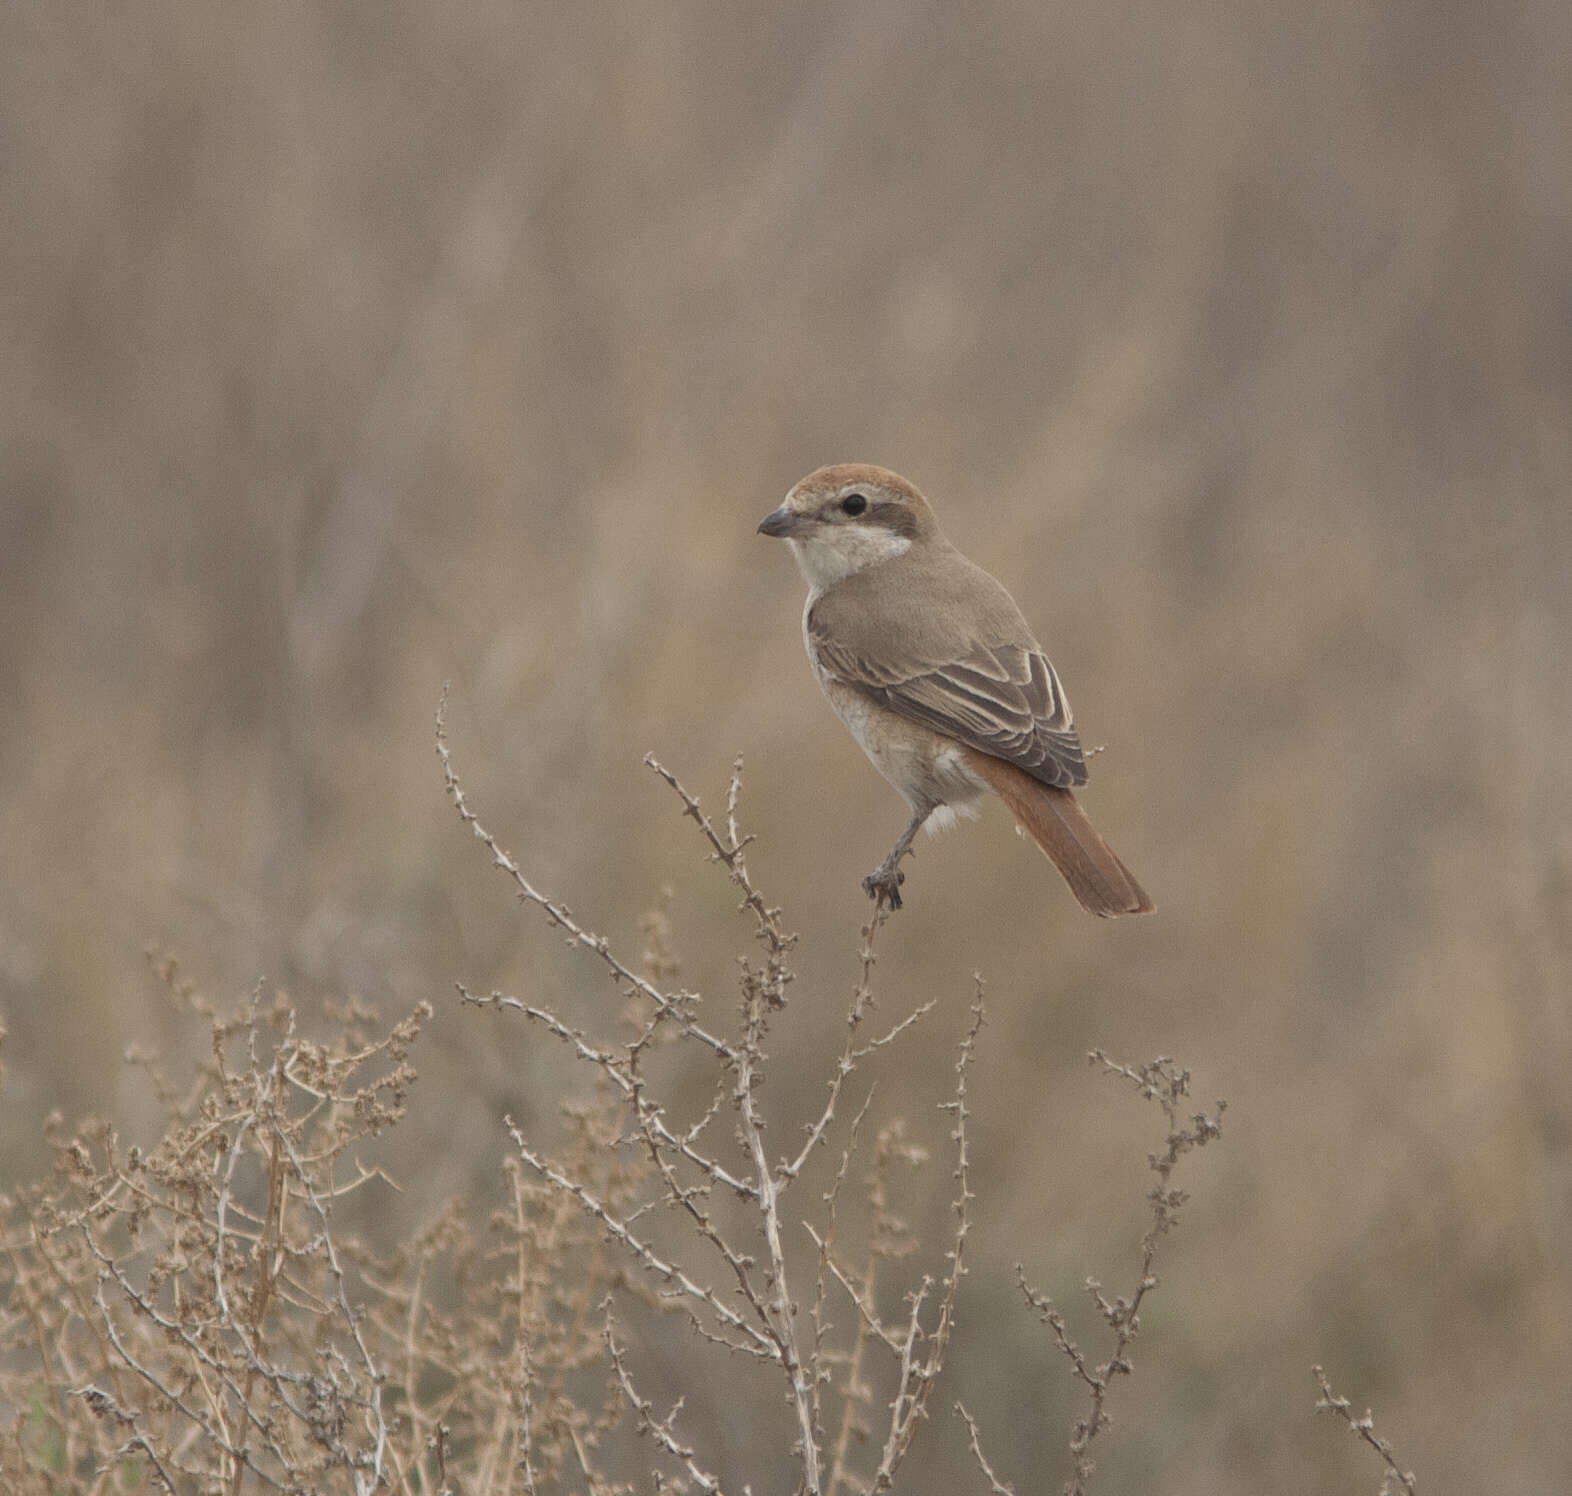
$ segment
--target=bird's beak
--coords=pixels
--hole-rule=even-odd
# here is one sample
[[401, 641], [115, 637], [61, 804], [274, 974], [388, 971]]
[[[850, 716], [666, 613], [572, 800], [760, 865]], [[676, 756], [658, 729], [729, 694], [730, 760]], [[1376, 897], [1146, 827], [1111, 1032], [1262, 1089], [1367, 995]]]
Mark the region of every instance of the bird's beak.
[[812, 527], [813, 521], [807, 517], [783, 507], [770, 512], [758, 526], [758, 533], [772, 537], [787, 538], [798, 537], [808, 532]]

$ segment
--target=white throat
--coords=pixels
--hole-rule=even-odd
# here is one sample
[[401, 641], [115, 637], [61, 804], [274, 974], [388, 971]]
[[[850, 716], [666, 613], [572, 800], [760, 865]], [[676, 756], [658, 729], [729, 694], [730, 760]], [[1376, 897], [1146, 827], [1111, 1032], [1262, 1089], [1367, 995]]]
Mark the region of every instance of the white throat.
[[850, 525], [836, 525], [825, 534], [802, 539], [794, 538], [788, 542], [811, 591], [815, 595], [867, 567], [898, 557], [910, 549], [913, 540], [881, 525]]

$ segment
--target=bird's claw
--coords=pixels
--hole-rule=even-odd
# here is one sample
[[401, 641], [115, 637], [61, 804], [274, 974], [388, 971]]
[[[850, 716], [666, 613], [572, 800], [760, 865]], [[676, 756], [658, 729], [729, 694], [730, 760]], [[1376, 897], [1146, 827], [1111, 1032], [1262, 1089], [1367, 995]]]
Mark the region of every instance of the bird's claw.
[[906, 875], [896, 867], [882, 865], [862, 880], [862, 888], [876, 904], [885, 903], [893, 910], [903, 907], [899, 889]]

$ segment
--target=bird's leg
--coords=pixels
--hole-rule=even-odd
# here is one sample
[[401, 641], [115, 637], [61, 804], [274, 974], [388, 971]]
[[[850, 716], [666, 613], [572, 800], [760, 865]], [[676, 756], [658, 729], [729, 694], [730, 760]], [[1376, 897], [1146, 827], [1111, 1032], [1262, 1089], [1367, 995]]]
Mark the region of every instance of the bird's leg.
[[933, 806], [917, 810], [885, 860], [861, 881], [863, 889], [876, 903], [885, 902], [893, 910], [901, 907], [900, 885], [904, 882], [904, 873], [899, 871], [898, 864], [910, 849], [913, 839], [931, 812]]

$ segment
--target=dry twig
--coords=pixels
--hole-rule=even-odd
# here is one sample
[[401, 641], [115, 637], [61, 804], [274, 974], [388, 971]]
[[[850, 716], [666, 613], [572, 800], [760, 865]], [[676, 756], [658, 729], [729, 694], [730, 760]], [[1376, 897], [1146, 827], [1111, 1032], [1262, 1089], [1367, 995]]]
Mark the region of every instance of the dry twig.
[[1329, 1412], [1343, 1421], [1357, 1437], [1377, 1452], [1386, 1466], [1378, 1496], [1398, 1496], [1399, 1490], [1413, 1496], [1418, 1489], [1414, 1474], [1402, 1470], [1388, 1441], [1375, 1433], [1372, 1413], [1368, 1408], [1363, 1416], [1357, 1418], [1352, 1414], [1350, 1400], [1335, 1393], [1322, 1367], [1316, 1364], [1312, 1369], [1321, 1395], [1315, 1407], [1317, 1412]]
[[[1086, 1289], [1114, 1340], [1106, 1360], [1095, 1362], [1078, 1346], [1063, 1315], [1048, 1296], [1029, 1286], [1022, 1266], [1017, 1266], [1018, 1283], [1026, 1302], [1052, 1332], [1056, 1346], [1089, 1396], [1089, 1409], [1074, 1421], [1069, 1446], [1073, 1472], [1062, 1488], [1066, 1496], [1084, 1496], [1095, 1470], [1089, 1447], [1111, 1421], [1106, 1405], [1114, 1377], [1132, 1372], [1128, 1351], [1140, 1331], [1140, 1310], [1147, 1295], [1159, 1285], [1155, 1269], [1160, 1240], [1177, 1225], [1186, 1194], [1172, 1185], [1172, 1176], [1182, 1157], [1219, 1137], [1226, 1103], [1219, 1100], [1213, 1115], [1197, 1112], [1182, 1118], [1181, 1108], [1189, 1093], [1189, 1073], [1164, 1056], [1137, 1067], [1117, 1063], [1096, 1049], [1087, 1058], [1106, 1072], [1129, 1082], [1142, 1098], [1159, 1103], [1167, 1126], [1164, 1151], [1150, 1155], [1148, 1161], [1157, 1178], [1147, 1197], [1151, 1208], [1149, 1225], [1141, 1240], [1141, 1271], [1134, 1290], [1127, 1296], [1108, 1297], [1097, 1279], [1088, 1278]], [[975, 1423], [965, 1409], [958, 1410], [969, 1426], [973, 1455], [995, 1494], [1004, 1489], [983, 1454]]]

